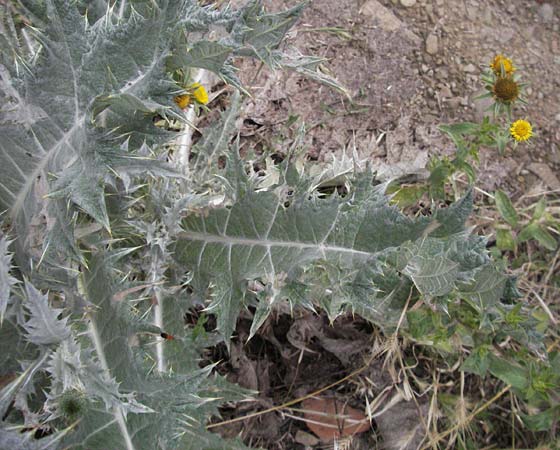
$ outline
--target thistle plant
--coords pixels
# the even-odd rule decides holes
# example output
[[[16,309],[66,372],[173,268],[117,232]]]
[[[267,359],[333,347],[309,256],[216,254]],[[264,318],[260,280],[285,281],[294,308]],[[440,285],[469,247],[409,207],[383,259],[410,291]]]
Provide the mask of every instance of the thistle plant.
[[[213,367],[198,368],[197,349],[215,341],[215,335],[195,341],[181,319],[191,305],[183,288],[187,268],[172,265],[171,249],[184,213],[201,214],[220,194],[210,169],[227,150],[240,97],[233,95],[230,109],[196,146],[182,145],[191,132],[197,111],[189,105],[205,105],[209,99],[202,80],[209,71],[226,83],[242,90],[232,59],[239,57],[256,58],[275,68],[289,67],[337,87],[337,83],[315,70],[321,59],[283,54],[279,47],[285,34],[296,21],[302,6],[276,14],[267,14],[257,0],[238,10],[205,7],[192,0],[164,1],[73,2],[61,0],[27,1],[1,5],[2,39],[0,69],[2,91],[0,124],[2,161],[0,202],[4,218],[0,250],[2,376],[5,380],[0,395],[0,447],[5,448],[163,448],[243,448],[241,442],[226,442],[205,430],[205,423],[223,401],[245,398],[247,393],[210,373]],[[49,437],[35,441],[36,430]],[[184,167],[194,155],[192,167]]]
[[[0,325],[1,351],[0,448],[167,449],[245,448],[241,442],[224,440],[206,430],[206,422],[224,401],[247,399],[252,394],[213,374],[213,366],[198,367],[200,349],[230,340],[242,309],[254,310],[251,335],[256,334],[272,310],[281,302],[308,309],[323,308],[332,320],[345,311],[354,311],[390,333],[396,330],[439,351],[456,354],[469,349],[463,370],[496,375],[545,408],[559,358],[548,358],[531,312],[517,304],[515,283],[487,253],[485,238],[472,234],[465,225],[472,208],[472,191],[467,191],[451,205],[412,219],[398,209],[368,163],[348,157],[315,171],[303,162],[303,151],[297,139],[286,160],[255,173],[258,156],[241,158],[236,123],[245,90],[237,77],[233,58],[252,57],[275,69],[295,70],[344,92],[335,80],[316,70],[322,61],[281,46],[284,36],[297,20],[302,5],[277,14],[266,13],[258,0],[254,0],[238,10],[200,6],[195,0],[86,2],[28,0],[2,6],[1,84],[4,93],[0,105],[0,204],[4,212],[0,248]],[[228,107],[215,122],[201,130],[202,138],[193,144],[192,130],[200,113],[212,106],[209,72],[233,88]],[[197,305],[216,317],[216,330],[205,330],[203,321],[188,328],[184,316]],[[527,349],[525,361],[491,351],[510,342]],[[531,380],[521,384],[511,377],[512,369]],[[536,353],[543,356],[537,363],[529,356]]]

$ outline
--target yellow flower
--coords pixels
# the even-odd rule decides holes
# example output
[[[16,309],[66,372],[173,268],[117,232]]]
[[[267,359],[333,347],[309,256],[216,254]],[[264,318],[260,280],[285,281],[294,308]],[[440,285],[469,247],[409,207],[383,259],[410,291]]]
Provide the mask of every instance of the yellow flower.
[[[512,124],[510,128],[510,132],[513,138],[518,142],[526,141],[533,135],[532,128],[531,124],[525,120],[517,120]]]
[[[205,105],[208,103],[209,99],[208,94],[205,88],[199,83],[193,83],[190,87],[194,100],[199,103]]]
[[[184,94],[179,95],[173,98],[175,102],[179,107],[180,109],[184,109],[190,105],[193,100],[198,103],[204,105],[208,103],[209,99],[208,94],[205,88],[199,83],[194,83],[185,89],[188,91]]]
[[[520,92],[520,88],[517,82],[511,77],[498,77],[495,82],[492,88],[492,91],[496,100],[502,103],[506,103],[506,104],[514,102],[518,97]]]
[[[190,104],[191,100],[191,96],[188,94],[184,94],[174,97],[175,104],[176,103],[180,109],[184,109]]]
[[[501,76],[502,74],[502,65],[504,71],[506,75],[510,75],[517,69],[513,65],[512,60],[500,54],[498,54],[490,65],[491,68],[496,75]]]

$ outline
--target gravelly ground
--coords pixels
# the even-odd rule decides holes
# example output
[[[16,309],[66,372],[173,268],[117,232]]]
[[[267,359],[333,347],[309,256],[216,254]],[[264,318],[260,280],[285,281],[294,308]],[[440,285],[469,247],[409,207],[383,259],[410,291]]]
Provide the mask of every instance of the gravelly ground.
[[[244,82],[251,87],[253,98],[246,112],[250,125],[247,130],[263,148],[286,149],[294,136],[287,124],[296,118],[305,122],[308,129],[307,141],[310,157],[322,159],[345,148],[355,146],[361,154],[370,158],[382,171],[400,166],[404,171],[422,167],[431,155],[451,152],[450,143],[435,129],[438,124],[464,120],[480,120],[488,103],[473,100],[481,91],[480,72],[498,52],[512,57],[529,86],[527,90],[528,106],[516,108],[516,117],[526,117],[534,123],[538,136],[530,146],[521,146],[500,158],[493,149],[482,151],[479,185],[491,191],[499,185],[514,196],[532,189],[559,189],[560,183],[554,174],[560,167],[560,81],[556,75],[560,67],[560,2],[543,3],[538,1],[420,0],[410,7],[402,6],[400,1],[312,0],[306,9],[289,42],[308,54],[319,55],[327,59],[325,67],[350,90],[352,101],[328,88],[295,74],[262,72],[254,79],[258,65],[243,67]],[[279,10],[296,3],[291,0],[268,0],[269,10]]]

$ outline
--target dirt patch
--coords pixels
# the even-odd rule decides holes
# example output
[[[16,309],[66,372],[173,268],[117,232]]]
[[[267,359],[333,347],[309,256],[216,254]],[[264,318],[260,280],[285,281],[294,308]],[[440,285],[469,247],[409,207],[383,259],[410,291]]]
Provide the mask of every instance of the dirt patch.
[[[479,183],[483,189],[492,190],[499,186],[514,194],[528,190],[542,181],[539,175],[529,169],[531,163],[545,164],[553,173],[560,167],[560,94],[557,73],[560,66],[560,2],[451,0],[405,2],[389,1],[314,0],[306,9],[296,31],[292,33],[288,42],[307,54],[322,56],[328,61],[324,66],[350,91],[351,99],[294,73],[258,71],[258,63],[247,63],[241,70],[252,94],[245,111],[249,134],[263,151],[285,151],[294,138],[294,124],[305,123],[307,130],[306,143],[310,158],[322,160],[350,148],[369,159],[386,176],[421,170],[431,155],[452,153],[451,144],[436,129],[438,124],[469,120],[480,120],[486,113],[487,102],[474,100],[483,90],[479,75],[496,53],[504,53],[514,59],[528,84],[527,92],[528,106],[517,106],[515,116],[530,118],[538,134],[531,146],[521,146],[501,157],[492,149],[482,149]],[[296,4],[287,0],[267,0],[269,9],[278,10]]]
[[[362,449],[380,448],[395,449],[413,449],[421,442],[426,432],[422,418],[427,412],[427,397],[413,401],[404,394],[406,390],[399,370],[392,371],[393,364],[379,345],[379,337],[365,320],[349,315],[341,316],[331,325],[325,314],[315,314],[308,311],[295,311],[294,315],[280,314],[268,319],[256,336],[247,342],[251,321],[249,317],[239,319],[229,355],[223,344],[207,350],[202,365],[217,364],[217,370],[230,381],[257,392],[253,401],[238,403],[222,408],[223,425],[215,426],[215,431],[228,438],[240,436],[244,442],[254,447],[282,450],[286,449],[327,448],[336,440],[341,448]],[[287,401],[292,404],[260,414],[274,406],[285,405]],[[244,416],[251,416],[242,421],[227,422]]]

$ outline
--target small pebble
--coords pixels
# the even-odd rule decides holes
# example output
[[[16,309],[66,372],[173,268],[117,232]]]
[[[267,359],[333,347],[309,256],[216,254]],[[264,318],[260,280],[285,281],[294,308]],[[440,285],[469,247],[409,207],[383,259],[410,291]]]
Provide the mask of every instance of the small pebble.
[[[445,86],[440,89],[439,94],[441,98],[448,98],[452,97],[452,93],[449,87]]]
[[[554,10],[553,6],[548,3],[544,3],[539,7],[538,14],[540,18],[543,22],[547,23],[552,21],[554,16]]]
[[[429,34],[426,40],[426,52],[431,55],[435,55],[438,51],[438,39],[436,35],[434,34]]]

